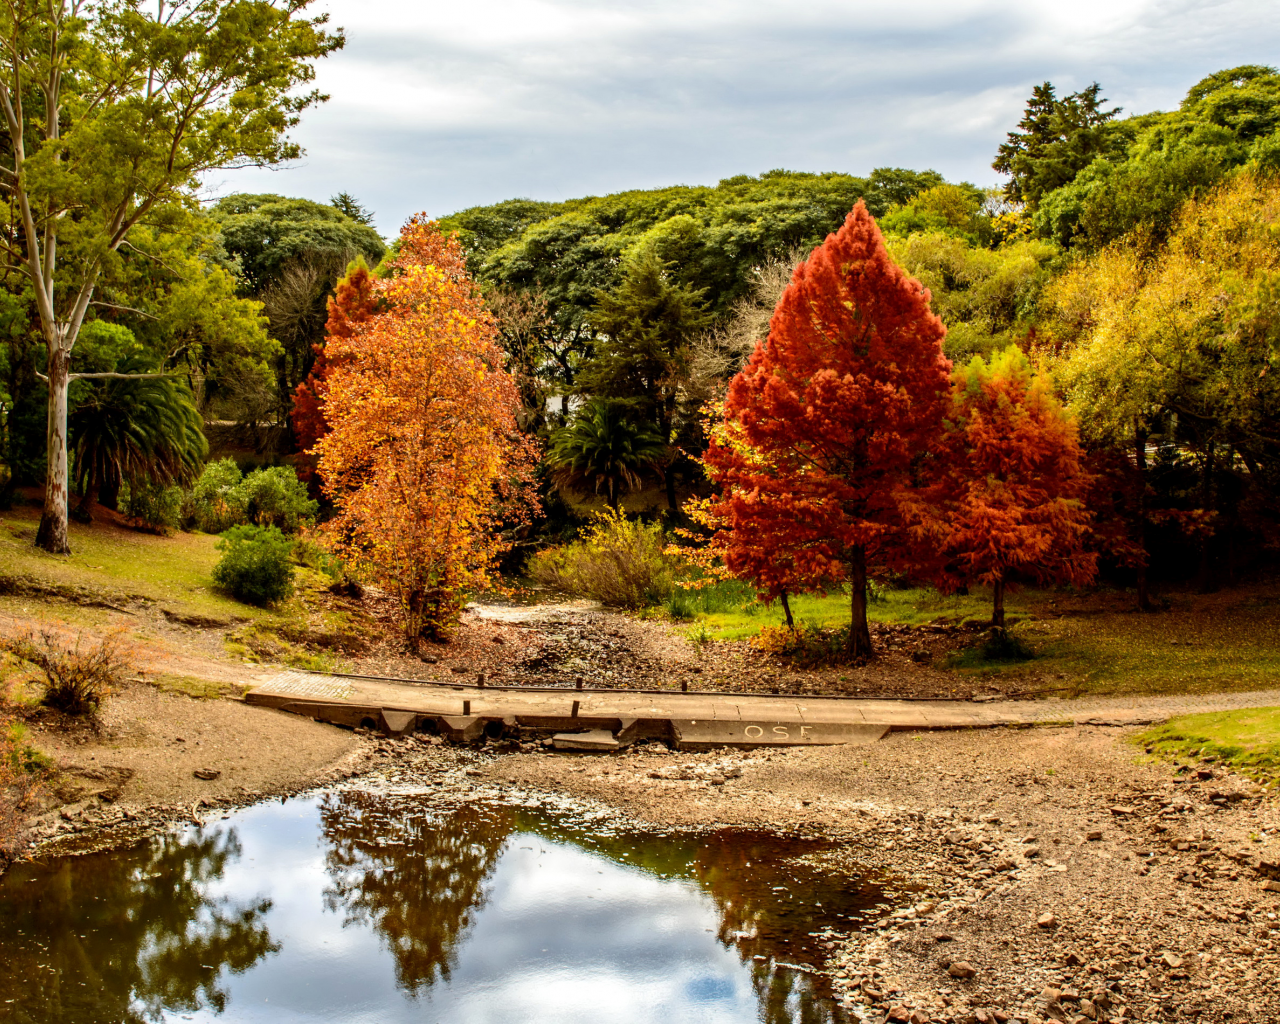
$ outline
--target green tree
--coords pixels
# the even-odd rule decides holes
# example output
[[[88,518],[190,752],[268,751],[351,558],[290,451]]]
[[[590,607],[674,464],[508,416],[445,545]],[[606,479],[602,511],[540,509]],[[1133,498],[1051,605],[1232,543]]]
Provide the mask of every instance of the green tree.
[[[569,424],[554,434],[546,462],[556,486],[581,493],[591,492],[604,495],[609,506],[617,510],[621,494],[638,488],[643,473],[659,469],[669,458],[669,449],[662,437],[628,419],[625,410],[617,403],[596,399],[580,409]]]
[[[276,164],[301,152],[286,136],[304,109],[323,98],[318,93],[297,91],[314,77],[314,61],[342,45],[342,36],[324,30],[325,17],[302,18],[307,0],[192,0],[149,14],[127,0],[111,0],[93,7],[80,0],[12,0],[0,9],[0,34],[6,54],[0,74],[0,102],[8,144],[8,172],[0,183],[7,199],[0,222],[7,267],[23,275],[32,292],[48,356],[48,459],[45,508],[36,543],[50,552],[67,552],[68,454],[66,425],[71,355],[101,276],[138,227],[173,205],[189,204],[202,174],[244,164]]]
[[[72,449],[75,455],[75,481],[82,498],[77,517],[91,522],[94,505],[101,498],[113,508],[122,484],[133,489],[145,484],[167,487],[175,484],[190,485],[198,476],[208,452],[202,421],[186,383],[170,377],[155,377],[145,372],[151,368],[143,361],[129,359],[115,367],[121,377],[95,381],[70,414],[68,425]]]
[[[1121,108],[1103,109],[1107,101],[1100,95],[1101,86],[1095,82],[1085,89],[1058,100],[1052,83],[1046,82],[1034,89],[1018,127],[999,148],[992,168],[1011,177],[1004,190],[1009,198],[1035,207],[1044,195],[1070,182],[1099,156],[1107,156],[1116,152],[1117,136],[1111,124]]]
[[[665,480],[670,509],[677,513],[674,462],[680,437],[693,423],[690,410],[681,408],[681,398],[690,374],[692,340],[712,324],[702,300],[702,293],[673,282],[664,264],[650,248],[638,253],[625,267],[620,285],[614,291],[600,293],[590,321],[603,339],[596,347],[594,358],[580,370],[577,389],[580,393],[609,399],[621,405],[635,420],[656,432],[671,448]]]

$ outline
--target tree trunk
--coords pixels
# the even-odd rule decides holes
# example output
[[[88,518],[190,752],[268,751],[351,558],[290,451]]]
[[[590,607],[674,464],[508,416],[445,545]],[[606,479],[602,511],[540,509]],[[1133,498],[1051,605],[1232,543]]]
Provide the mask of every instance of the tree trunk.
[[[847,648],[847,653],[854,664],[863,664],[873,659],[874,655],[871,643],[867,618],[867,593],[866,552],[864,547],[859,546],[850,549],[849,568],[851,591],[851,622]]]
[[[780,592],[780,600],[784,611],[786,624],[788,628],[794,630],[794,622],[791,610],[789,605],[787,592],[784,590]]]
[[[1207,529],[1202,532],[1200,540],[1199,563],[1197,577],[1198,590],[1202,593],[1209,593],[1215,589],[1211,563],[1211,548],[1212,534]],[[1207,447],[1203,464],[1201,487],[1201,507],[1207,515],[1213,511],[1213,477],[1215,448],[1211,441]]]
[[[44,508],[36,539],[36,546],[52,553],[70,554],[68,527],[68,467],[67,424],[70,352],[60,345],[50,346],[48,371],[47,470]]]
[[[1135,433],[1135,458],[1139,477],[1138,510],[1138,530],[1141,553],[1140,561],[1137,567],[1137,594],[1138,606],[1141,611],[1151,611],[1153,607],[1150,598],[1147,569],[1149,559],[1147,529],[1148,525],[1147,512],[1147,470],[1146,447],[1148,436],[1145,429],[1138,427]]]
[[[991,626],[1002,631],[1006,628],[1004,599],[1005,595],[1005,582],[1002,574],[996,578],[993,587],[993,614]]]

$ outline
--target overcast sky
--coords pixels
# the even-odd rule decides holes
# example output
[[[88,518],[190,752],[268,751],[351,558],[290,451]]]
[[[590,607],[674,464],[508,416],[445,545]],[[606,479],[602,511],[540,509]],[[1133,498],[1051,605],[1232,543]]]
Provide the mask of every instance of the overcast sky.
[[[1247,63],[1280,64],[1280,18],[1272,0],[683,0],[315,0],[347,32],[347,47],[322,62],[317,85],[333,98],[307,114],[294,135],[308,153],[283,169],[232,171],[208,183],[215,192],[270,191],[324,201],[345,189],[375,211],[379,230],[390,235],[416,210],[436,215],[519,196],[550,200],[673,184],[712,184],[724,177],[776,168],[863,173],[883,165],[937,169],[953,180],[994,183],[990,161],[1035,84],[1048,79],[1065,92],[1099,80],[1111,101],[1134,113],[1174,107],[1191,84],[1212,71]]]

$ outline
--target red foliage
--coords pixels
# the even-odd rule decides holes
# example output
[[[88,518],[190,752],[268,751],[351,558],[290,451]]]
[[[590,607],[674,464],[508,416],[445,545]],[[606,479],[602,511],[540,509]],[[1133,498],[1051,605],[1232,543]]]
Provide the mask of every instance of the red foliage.
[[[769,333],[730,385],[722,423],[705,458],[710,474],[723,488],[715,513],[727,526],[723,535],[726,563],[735,575],[756,580],[764,597],[817,588],[826,580],[848,580],[853,593],[849,653],[858,660],[872,655],[866,620],[866,576],[868,561],[906,569],[919,562],[900,513],[900,493],[908,484],[913,461],[939,438],[948,393],[950,364],[942,354],[943,324],[930,310],[928,292],[890,259],[873,218],[860,201],[837,233],[830,235],[796,271],[772,318]]]
[[[370,270],[361,262],[347,268],[349,273],[337,283],[334,295],[328,301],[327,339],[350,338],[356,325],[366,322],[378,309],[376,281]],[[318,440],[330,431],[324,411],[327,382],[331,367],[325,346],[313,346],[316,357],[311,372],[295,391],[294,404],[290,416],[296,441],[301,451],[309,454]],[[302,480],[309,480],[314,474],[314,464],[299,464],[297,473]]]
[[[1042,584],[1091,582],[1096,574],[1096,554],[1084,549],[1091,516],[1084,504],[1092,479],[1082,466],[1082,454],[1075,427],[1044,378],[1034,375],[1026,356],[1013,345],[986,362],[979,358],[956,370],[948,430],[935,459],[936,481],[914,506],[924,527],[916,535],[939,545],[950,560],[941,583],[948,589],[972,583],[991,585],[994,592],[993,626],[1004,627],[1003,597],[1006,587],[1024,579]]]

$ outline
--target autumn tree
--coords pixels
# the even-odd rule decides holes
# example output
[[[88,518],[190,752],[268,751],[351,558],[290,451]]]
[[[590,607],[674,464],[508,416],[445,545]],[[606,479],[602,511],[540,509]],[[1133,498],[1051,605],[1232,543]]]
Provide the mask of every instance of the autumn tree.
[[[1004,630],[1006,589],[1026,579],[1041,584],[1089,584],[1096,573],[1096,554],[1087,551],[1084,543],[1091,516],[1081,500],[1089,483],[1074,423],[1055,397],[1047,377],[1033,373],[1027,357],[1014,345],[986,360],[975,356],[968,365],[956,367],[946,434],[930,460],[936,474],[933,486],[911,496],[928,501],[917,536],[940,549],[948,559],[943,579],[944,590],[979,583],[993,588],[993,627]]]
[[[394,276],[375,283],[380,309],[345,335],[330,338],[325,413],[330,431],[317,442],[318,471],[337,512],[326,528],[333,546],[356,572],[399,596],[409,640],[442,636],[456,619],[464,590],[486,584],[493,559],[501,548],[498,529],[504,491],[521,495],[530,459],[516,434],[515,415],[520,403],[513,378],[505,371],[493,321],[465,270],[447,263],[451,249],[432,222],[417,217],[404,228]],[[446,266],[421,261],[439,258]]]
[[[346,339],[351,337],[357,326],[366,322],[376,311],[378,303],[375,277],[361,259],[349,263],[346,274],[337,284],[334,295],[328,299],[327,339]],[[316,345],[312,371],[295,391],[290,417],[298,447],[304,451],[310,450],[329,430],[325,412],[325,401],[331,364],[326,346]],[[307,467],[302,470],[309,477],[311,468]]]
[[[940,437],[951,368],[940,349],[945,329],[929,308],[929,293],[891,261],[874,220],[860,201],[840,227],[798,267],[770,322],[769,333],[731,384],[724,406],[725,433],[713,439],[705,460],[709,473],[723,488],[717,513],[725,522],[726,560],[731,570],[757,580],[766,599],[778,596],[783,589],[814,589],[821,580],[846,580],[852,593],[848,654],[858,661],[873,656],[867,620],[867,573],[872,562],[905,568],[919,559],[906,532],[899,505],[914,460]],[[785,566],[785,572],[764,575],[762,566]]]
[[[5,174],[0,182],[0,250],[7,269],[24,278],[32,293],[47,354],[48,412],[48,462],[45,508],[35,543],[50,552],[67,553],[68,462],[67,421],[71,355],[102,278],[114,271],[122,247],[144,247],[147,223],[193,201],[196,184],[209,172],[246,164],[276,164],[301,152],[286,136],[304,109],[323,97],[298,90],[314,78],[314,61],[342,45],[342,36],[324,31],[325,16],[304,18],[305,0],[215,0],[176,3],[150,12],[126,0],[91,5],[80,0],[12,0],[0,6],[0,114],[3,120]]]

